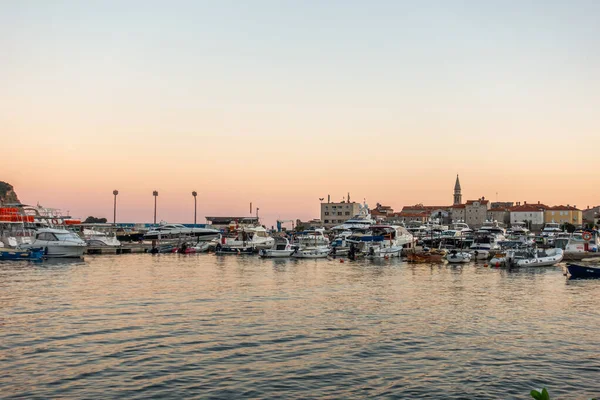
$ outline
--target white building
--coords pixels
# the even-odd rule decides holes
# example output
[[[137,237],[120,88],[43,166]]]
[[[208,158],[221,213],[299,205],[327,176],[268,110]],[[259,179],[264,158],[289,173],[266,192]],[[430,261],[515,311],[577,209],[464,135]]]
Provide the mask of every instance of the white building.
[[[528,205],[526,201],[522,206],[519,202],[516,206],[510,208],[510,221],[511,225],[517,222],[525,222],[530,223],[531,230],[537,229],[541,229],[544,224],[544,211],[549,207],[541,203],[535,204],[529,204]]]

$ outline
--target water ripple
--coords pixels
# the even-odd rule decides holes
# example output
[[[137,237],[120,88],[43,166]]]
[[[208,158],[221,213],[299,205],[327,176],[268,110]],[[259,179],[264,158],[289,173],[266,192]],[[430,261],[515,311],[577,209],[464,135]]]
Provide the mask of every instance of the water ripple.
[[[509,271],[481,266],[412,265],[396,260],[373,263],[320,260],[263,260],[251,257],[217,257],[213,255],[127,255],[90,257],[80,263],[0,264],[0,392],[4,398],[260,398],[264,399],[345,398],[432,398],[455,399],[526,398],[531,389],[547,386],[555,398],[578,399],[600,395],[597,329],[600,323],[600,281],[566,282],[560,268],[528,269]]]

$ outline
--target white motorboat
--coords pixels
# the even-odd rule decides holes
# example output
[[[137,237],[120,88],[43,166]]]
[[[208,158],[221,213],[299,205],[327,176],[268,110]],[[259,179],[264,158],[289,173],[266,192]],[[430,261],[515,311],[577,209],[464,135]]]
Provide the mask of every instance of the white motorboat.
[[[22,248],[43,248],[45,256],[49,258],[81,258],[86,248],[86,242],[76,234],[67,230],[50,228],[41,228],[36,233],[35,238],[31,244],[22,246]]]
[[[225,247],[236,248],[243,248],[250,247],[257,250],[268,249],[272,248],[275,243],[275,239],[268,235],[268,233],[265,228],[261,226],[255,227],[245,227],[235,230],[228,235],[230,236],[222,236],[221,241],[221,245]]]
[[[83,234],[86,242],[88,246],[93,247],[120,247],[121,245],[120,241],[116,237],[115,235],[111,235],[105,232],[100,231],[91,229],[83,229]]]
[[[293,252],[292,257],[297,258],[314,259],[323,258],[327,258],[331,250],[327,247],[314,247],[312,248],[298,249]]]
[[[551,244],[553,243],[555,238],[562,232],[563,232],[561,228],[559,223],[550,222],[545,224],[543,230],[542,228],[541,236],[542,238],[546,238],[546,241]]]
[[[145,241],[146,240],[169,239],[190,236],[188,237],[195,237],[199,240],[208,241],[215,239],[220,235],[220,231],[214,229],[204,228],[188,228],[181,224],[164,224],[148,231],[144,236]]]
[[[275,239],[275,244],[273,248],[269,249],[263,249],[259,251],[259,256],[265,258],[284,258],[289,257],[293,254],[295,250],[292,246],[287,238],[282,237]]]
[[[452,250],[446,254],[446,260],[450,263],[467,263],[471,261],[472,257],[471,253],[464,251]]]
[[[563,249],[557,248],[539,250],[535,248],[528,248],[530,249],[518,250],[511,250],[507,252],[507,261],[511,266],[522,267],[536,267],[553,266],[559,263],[563,260],[564,254]]]

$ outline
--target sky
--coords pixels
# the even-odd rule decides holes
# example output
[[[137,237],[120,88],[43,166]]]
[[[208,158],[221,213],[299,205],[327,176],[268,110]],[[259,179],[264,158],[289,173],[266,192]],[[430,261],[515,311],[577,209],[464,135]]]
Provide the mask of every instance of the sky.
[[[342,199],[346,194],[373,207],[378,202],[399,208],[418,203],[438,205],[451,204],[456,174],[460,174],[464,200],[484,197],[494,200],[576,205],[581,208],[600,204],[599,144],[600,132],[600,1],[477,1],[473,0],[375,1],[300,0],[206,1],[20,1],[0,1],[0,135],[3,145],[0,179],[13,184],[22,202],[60,208],[79,218],[91,215],[112,219],[114,189],[119,189],[117,221],[151,222],[153,217],[153,190],[158,190],[158,220],[193,223],[193,190],[197,191],[199,223],[207,215],[248,215],[251,201],[268,226],[278,219],[307,219],[319,217],[319,198]]]

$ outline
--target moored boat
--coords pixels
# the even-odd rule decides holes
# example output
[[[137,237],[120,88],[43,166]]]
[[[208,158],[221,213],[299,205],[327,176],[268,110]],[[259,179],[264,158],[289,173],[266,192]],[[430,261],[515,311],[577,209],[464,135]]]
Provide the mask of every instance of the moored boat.
[[[438,250],[428,250],[418,251],[414,250],[407,253],[407,261],[420,263],[423,262],[439,262],[443,261],[444,256],[445,252]]]
[[[9,249],[0,249],[0,261],[14,261],[23,260],[36,261],[40,261],[44,258],[44,253],[43,249],[39,248],[32,248],[27,250]]]
[[[553,266],[561,262],[564,255],[563,250],[559,248],[555,248],[539,250],[535,248],[528,248],[530,249],[512,250],[507,253],[509,266],[520,267],[538,267]]]
[[[600,279],[600,266],[590,266],[577,264],[573,264],[569,263],[567,266],[568,275],[570,279]]]
[[[261,249],[258,256],[265,258],[283,258],[290,257],[294,253],[295,249],[291,245],[288,239],[283,237],[275,239],[275,244],[273,248],[269,249]]]
[[[450,263],[466,263],[470,262],[472,258],[471,254],[465,251],[452,250],[446,254],[446,260]]]

